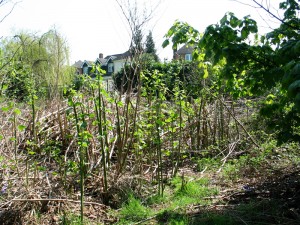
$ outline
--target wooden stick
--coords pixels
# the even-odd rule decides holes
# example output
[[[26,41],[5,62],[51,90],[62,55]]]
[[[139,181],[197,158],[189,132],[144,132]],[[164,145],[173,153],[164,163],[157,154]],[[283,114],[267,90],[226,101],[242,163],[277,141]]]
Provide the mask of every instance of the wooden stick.
[[[222,103],[228,112],[238,124],[239,124],[246,134],[248,136],[252,142],[256,147],[260,148],[260,147],[249,132],[246,129],[241,122],[237,119],[233,113],[227,106],[225,102],[218,97],[217,96],[213,96],[216,98]]]
[[[39,198],[41,199],[13,199],[10,201],[19,202],[36,202],[49,201],[62,202],[79,203],[80,203],[80,201],[69,199],[45,199]],[[94,205],[101,206],[106,208],[107,206],[103,204],[94,202],[84,202],[84,204],[89,205]]]

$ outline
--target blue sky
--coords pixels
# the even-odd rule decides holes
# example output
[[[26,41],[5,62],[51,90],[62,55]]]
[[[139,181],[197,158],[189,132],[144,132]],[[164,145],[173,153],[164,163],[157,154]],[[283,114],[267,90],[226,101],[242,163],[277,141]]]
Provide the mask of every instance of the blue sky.
[[[87,0],[83,1],[77,0],[21,0],[16,6],[12,13],[0,24],[0,37],[10,36],[21,30],[43,33],[54,27],[65,37],[71,50],[70,55],[70,62],[71,64],[80,59],[95,60],[100,53],[107,55],[125,52],[128,48],[130,43],[130,34],[128,25],[120,9],[115,0]],[[269,19],[263,11],[256,9],[250,7],[232,0],[137,0],[139,8],[148,11],[155,5],[160,2],[153,15],[152,19],[144,30],[152,30],[158,53],[161,59],[166,58],[170,59],[172,56],[172,52],[171,48],[163,49],[161,47],[164,35],[172,25],[176,19],[187,22],[193,26],[201,32],[205,30],[208,25],[217,23],[223,16],[226,12],[230,11],[235,13],[239,17],[250,15],[259,22],[261,34],[267,32],[266,24],[261,17]],[[8,4],[0,8],[0,19],[10,10],[11,4]],[[272,4],[277,7],[280,0],[271,0]],[[239,0],[242,2],[251,4],[252,0]],[[270,23],[269,25],[276,27],[276,24]]]

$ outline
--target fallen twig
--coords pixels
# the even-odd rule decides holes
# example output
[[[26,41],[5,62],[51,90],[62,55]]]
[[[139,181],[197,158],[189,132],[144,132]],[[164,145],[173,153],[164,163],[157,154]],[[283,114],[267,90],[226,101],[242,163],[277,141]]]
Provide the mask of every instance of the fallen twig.
[[[221,166],[217,172],[218,173],[220,172],[222,168],[225,164],[228,158],[234,150],[236,145],[237,144],[239,140],[236,141],[236,142],[229,144],[229,150],[228,154],[220,161],[224,161],[223,162]]]
[[[81,202],[77,200],[67,199],[53,199],[55,198],[51,199],[52,198],[45,199],[39,198],[41,199],[13,199],[10,201],[17,202],[42,202],[47,201],[62,202],[79,203]],[[107,206],[103,204],[95,202],[84,202],[85,205],[95,205],[100,206],[106,208]]]
[[[150,217],[138,222],[134,223],[134,225],[136,225],[141,224],[152,219],[156,218],[158,216],[156,215],[151,217]]]

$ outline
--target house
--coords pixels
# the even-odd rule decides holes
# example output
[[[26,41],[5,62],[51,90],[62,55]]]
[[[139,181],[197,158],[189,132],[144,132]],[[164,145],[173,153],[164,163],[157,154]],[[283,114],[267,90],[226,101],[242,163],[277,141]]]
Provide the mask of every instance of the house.
[[[82,74],[83,74],[83,72],[82,67],[83,63],[80,59],[79,61],[75,61],[74,65],[73,63],[73,67],[74,67],[76,71],[75,72],[77,75]]]
[[[84,62],[83,62],[81,67],[82,69],[82,74],[91,74],[92,69],[93,65],[93,62],[91,61],[84,60]]]
[[[100,66],[102,70],[106,71],[105,77],[106,76],[110,76],[114,73],[118,72],[123,68],[126,63],[130,61],[130,53],[131,52],[127,51],[126,52],[119,54],[109,55],[104,58],[102,53],[100,53],[98,58],[94,61],[96,62],[88,61],[86,60],[82,62],[81,60],[77,61],[73,66],[76,68],[77,74],[87,74],[92,76],[92,69],[93,65],[98,65]]]
[[[130,52],[128,51],[125,52],[120,54],[109,55],[104,58],[103,59],[103,54],[99,53],[99,58],[97,58],[95,64],[101,65],[101,68],[106,71],[106,75],[111,75],[118,72],[123,68],[126,63],[130,61]]]
[[[188,45],[186,44],[179,49],[180,50],[175,50],[173,53],[173,59],[179,59],[187,61],[191,61],[192,59],[192,55],[194,48],[194,46]]]

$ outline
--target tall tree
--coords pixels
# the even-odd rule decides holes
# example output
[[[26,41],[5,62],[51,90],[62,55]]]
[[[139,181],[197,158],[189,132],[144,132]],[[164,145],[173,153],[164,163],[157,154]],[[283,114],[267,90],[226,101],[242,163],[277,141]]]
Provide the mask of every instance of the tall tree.
[[[132,42],[130,48],[131,54],[134,56],[140,55],[144,52],[143,43],[143,35],[141,29],[139,27],[135,27],[137,28],[134,28],[134,34],[133,32]]]
[[[51,30],[41,36],[23,32],[11,38],[3,39],[1,47],[2,53],[0,76],[2,91],[5,89],[7,94],[12,97],[16,97],[22,100],[28,93],[30,87],[27,85],[29,80],[32,88],[41,92],[47,93],[49,97],[55,97],[58,93],[58,87],[70,82],[70,72],[66,73],[65,71],[69,71],[66,64],[68,61],[68,48],[63,38],[58,34],[56,30]],[[8,65],[5,67],[2,65]]]
[[[156,53],[155,43],[153,39],[152,33],[150,30],[146,38],[145,47],[145,53],[149,54],[153,56],[155,61],[159,61],[159,59]]]
[[[68,82],[70,77],[65,76],[65,67],[69,62],[69,49],[67,45],[66,41],[62,35],[58,33],[58,32],[55,28],[50,30],[41,37],[40,41],[46,49],[47,53],[49,54],[48,63],[51,74],[50,78],[48,82],[49,90],[50,97],[54,97],[59,94],[59,87]]]
[[[141,7],[141,2],[136,0],[115,0],[118,5],[120,8],[129,26],[131,39],[130,48],[134,54],[136,63],[138,57],[139,59],[143,52],[143,36],[144,38],[143,32],[145,29],[145,27],[152,17],[155,9],[157,8],[161,1],[157,1],[157,4],[152,1],[144,1],[143,7]]]

